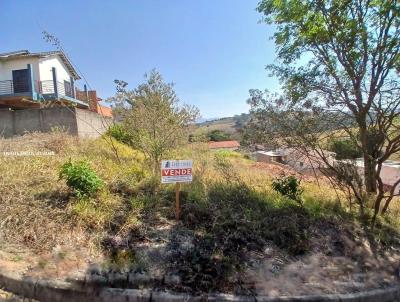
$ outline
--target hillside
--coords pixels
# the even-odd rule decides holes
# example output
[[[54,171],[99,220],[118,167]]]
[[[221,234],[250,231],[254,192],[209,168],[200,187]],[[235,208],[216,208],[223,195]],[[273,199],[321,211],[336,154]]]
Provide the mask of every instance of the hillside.
[[[182,220],[178,222],[174,219],[174,185],[159,185],[158,179],[153,178],[141,153],[117,142],[103,139],[79,141],[62,133],[35,134],[8,140],[0,140],[0,150],[5,153],[0,159],[0,266],[2,270],[22,271],[26,277],[55,278],[63,280],[84,280],[92,285],[129,288],[148,287],[157,289],[198,293],[221,292],[248,295],[270,295],[273,287],[273,295],[356,292],[362,289],[386,287],[397,282],[393,273],[400,258],[400,236],[394,227],[382,222],[370,236],[365,231],[356,216],[327,184],[324,179],[305,178],[286,167],[256,163],[235,152],[209,152],[205,144],[195,144],[181,148],[168,155],[172,158],[190,158],[194,160],[194,182],[182,186]],[[91,197],[79,197],[58,177],[61,166],[67,162],[75,162],[86,161],[104,183],[100,191]],[[272,180],[282,174],[295,176],[302,179],[302,205],[274,191],[271,186]],[[398,215],[398,208],[392,208],[392,215]]]
[[[206,135],[214,130],[219,130],[231,136],[231,139],[238,140],[240,141],[242,138],[241,130],[242,130],[245,123],[248,118],[248,114],[243,114],[230,117],[226,117],[209,121],[198,123],[192,133],[196,136]]]

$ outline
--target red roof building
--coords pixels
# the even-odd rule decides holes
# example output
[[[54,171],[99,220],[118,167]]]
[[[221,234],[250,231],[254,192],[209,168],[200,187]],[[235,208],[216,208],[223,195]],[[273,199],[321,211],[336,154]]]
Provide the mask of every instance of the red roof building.
[[[209,149],[230,149],[235,150],[239,148],[240,147],[240,143],[239,142],[235,140],[231,140],[232,141],[209,142],[208,145]]]

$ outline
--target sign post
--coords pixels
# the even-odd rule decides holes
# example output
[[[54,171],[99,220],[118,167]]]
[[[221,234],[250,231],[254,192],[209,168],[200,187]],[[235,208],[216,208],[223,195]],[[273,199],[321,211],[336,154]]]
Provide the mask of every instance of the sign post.
[[[175,183],[175,214],[176,220],[180,220],[180,183],[191,182],[192,180],[192,172],[193,160],[163,160],[161,164],[161,182],[164,184]]]
[[[178,182],[176,182],[175,187],[175,200],[176,198],[175,207],[175,216],[176,220],[180,220],[180,183]]]

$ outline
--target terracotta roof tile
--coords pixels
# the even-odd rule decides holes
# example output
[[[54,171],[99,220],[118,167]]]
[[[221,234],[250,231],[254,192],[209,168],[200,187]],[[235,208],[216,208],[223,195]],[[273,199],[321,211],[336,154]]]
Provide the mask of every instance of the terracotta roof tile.
[[[228,148],[236,148],[240,147],[240,143],[238,141],[234,140],[230,141],[226,141],[214,142],[209,142],[208,145],[210,149]]]

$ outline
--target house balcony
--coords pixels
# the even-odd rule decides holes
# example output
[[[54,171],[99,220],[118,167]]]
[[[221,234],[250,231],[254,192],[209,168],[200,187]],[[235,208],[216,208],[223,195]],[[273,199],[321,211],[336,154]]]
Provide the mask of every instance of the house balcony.
[[[88,107],[88,100],[87,93],[80,93],[82,92],[71,84],[72,83],[67,81],[61,82],[55,82],[51,80],[46,81],[42,81],[38,82],[38,89],[39,101],[41,97],[44,100],[52,100],[59,99],[69,101],[83,106]]]
[[[35,80],[32,65],[28,64],[26,69],[12,70],[12,79],[0,81],[0,107],[5,107],[18,109],[22,108],[39,107],[41,102],[46,101],[53,101],[57,103],[64,104],[72,103],[81,108],[88,108],[89,106],[87,89],[82,93],[77,89],[75,87],[73,78],[71,76],[70,81],[65,80],[61,82],[57,80],[56,68],[52,67],[52,80],[40,81]]]
[[[25,80],[18,81],[8,80],[0,81],[0,106],[3,100],[7,100],[12,103],[16,103],[17,100],[23,99],[38,103],[42,101],[63,101],[75,103],[77,106],[87,108],[88,106],[88,101],[87,94],[74,87],[70,82],[66,81],[62,82],[50,80],[44,81],[37,81],[32,84]]]

